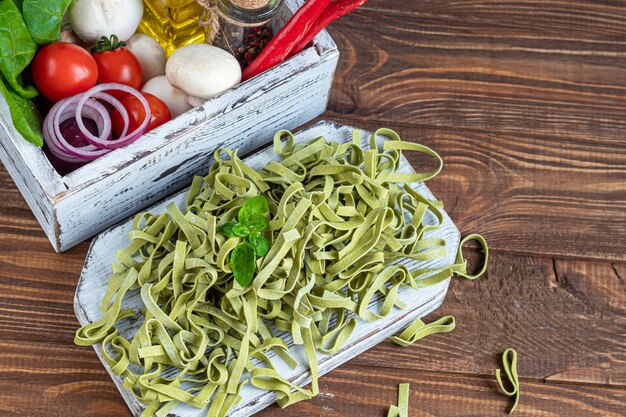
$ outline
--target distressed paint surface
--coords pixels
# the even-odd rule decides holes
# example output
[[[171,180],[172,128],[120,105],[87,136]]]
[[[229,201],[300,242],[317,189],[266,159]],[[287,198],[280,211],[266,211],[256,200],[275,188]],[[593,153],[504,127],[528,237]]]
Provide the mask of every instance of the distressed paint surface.
[[[434,310],[443,302],[449,284],[449,279],[437,285],[416,291],[407,287],[399,291],[399,297],[408,305],[404,311],[396,309],[388,316],[378,321],[367,323],[359,320],[356,330],[340,352],[332,356],[318,354],[320,375],[323,375],[401,330],[417,318],[422,317]],[[99,305],[106,288],[115,252],[130,242],[127,236],[132,227],[130,220],[103,233],[94,240],[90,249],[77,287],[74,305],[75,311],[81,325],[96,321],[101,315]],[[407,261],[403,263],[410,269],[448,265],[454,262],[460,239],[459,231],[445,212],[442,227],[426,236],[431,237],[440,237],[446,240],[446,258],[425,262]],[[243,401],[229,412],[229,417],[243,417],[252,415],[276,401],[275,394],[246,385],[242,391]],[[321,136],[340,142],[351,141],[353,128],[326,122],[321,122],[295,135],[297,141],[312,139]],[[294,370],[276,361],[277,368],[285,378],[299,384],[309,383],[310,379],[302,346],[294,346],[289,335],[283,334],[284,339],[291,348],[290,352],[300,365]],[[247,165],[261,169],[269,160],[279,160],[270,147],[245,159]],[[110,374],[132,412],[136,416],[141,414],[142,406],[123,386],[120,378]],[[182,405],[175,409],[173,415],[177,417],[198,417],[206,415],[206,411]],[[167,204],[174,202],[183,209],[187,191],[183,192],[151,208],[150,212],[163,212]],[[127,319],[121,323],[120,334],[127,337],[135,332],[140,324]],[[123,308],[140,309],[142,305],[139,295],[135,294],[127,299]],[[411,184],[419,193],[432,200],[433,196],[424,184]],[[401,172],[414,172],[408,161],[403,158]],[[371,133],[363,131],[361,135],[364,147]],[[370,305],[370,309],[376,310],[382,301],[375,299]],[[94,346],[96,353],[102,362],[100,346]],[[436,220],[432,217],[426,220],[432,222]],[[104,367],[111,372],[103,360]]]
[[[17,132],[12,122],[8,104],[0,93],[0,159],[18,187],[48,237],[54,236],[54,208],[52,202],[54,196],[59,194],[66,190],[61,178],[49,163],[47,158],[41,150],[28,142]]]
[[[9,171],[57,252],[64,251],[147,206],[188,185],[193,175],[203,172],[208,167],[213,150],[221,146],[239,148],[242,154],[250,152],[269,142],[274,132],[281,129],[294,129],[320,115],[326,110],[338,57],[338,49],[325,31],[315,39],[314,46],[272,69],[208,101],[203,105],[148,133],[135,143],[115,151],[63,177],[56,173],[41,150],[29,144],[14,130],[5,100],[0,95],[0,119],[3,128],[0,132],[0,158]],[[302,4],[302,0],[288,0],[280,18],[284,21]]]

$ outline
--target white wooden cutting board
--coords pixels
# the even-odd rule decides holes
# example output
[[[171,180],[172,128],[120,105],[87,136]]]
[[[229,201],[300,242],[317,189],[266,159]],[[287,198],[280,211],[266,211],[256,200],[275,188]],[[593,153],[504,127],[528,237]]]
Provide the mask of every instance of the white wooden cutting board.
[[[338,353],[332,356],[319,354],[319,370],[322,375],[402,330],[417,318],[425,316],[441,305],[448,289],[449,279],[437,285],[416,291],[410,288],[404,288],[399,291],[399,296],[408,306],[403,310],[396,309],[385,318],[375,322],[367,323],[360,320],[351,338]],[[128,232],[132,230],[131,218],[129,220],[102,233],[92,242],[76,291],[74,304],[75,312],[82,326],[98,319],[102,314],[98,308],[105,292],[115,252],[129,243]],[[422,262],[408,261],[403,263],[411,269],[449,265],[453,263],[460,243],[460,233],[445,211],[443,224],[438,230],[426,234],[427,237],[440,237],[446,240],[446,257],[435,261]],[[242,401],[227,414],[231,417],[250,416],[276,401],[275,395],[246,384],[242,391]],[[295,135],[297,141],[322,137],[339,142],[351,141],[353,128],[328,122],[321,122]],[[285,378],[298,384],[311,382],[302,346],[294,346],[289,335],[283,334],[293,356],[300,364],[295,370],[278,368]],[[122,385],[122,379],[113,375],[104,361],[103,363],[134,415],[139,416],[144,408]],[[258,170],[271,160],[279,160],[270,147],[245,159],[246,163]],[[181,417],[197,417],[206,416],[206,411],[180,404],[170,416]],[[183,210],[187,191],[183,191],[148,210],[154,213],[163,212],[167,204],[174,201]],[[130,337],[142,323],[128,319],[119,324],[120,335]],[[128,297],[122,308],[130,307],[138,310],[142,307],[140,296]],[[435,198],[424,184],[412,184],[418,192],[429,199]],[[414,172],[407,160],[403,158],[401,172]],[[365,149],[371,133],[362,131],[362,138]],[[370,309],[375,310],[380,301],[373,299]],[[100,346],[94,346],[97,355],[102,360]],[[426,219],[427,223],[435,222],[434,216],[429,213],[431,217]]]

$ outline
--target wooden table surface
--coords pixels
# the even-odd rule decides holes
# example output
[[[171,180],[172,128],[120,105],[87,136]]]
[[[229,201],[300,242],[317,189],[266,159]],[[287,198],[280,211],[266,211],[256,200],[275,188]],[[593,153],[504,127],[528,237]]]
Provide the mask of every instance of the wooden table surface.
[[[463,233],[480,232],[488,239],[493,254],[487,275],[479,281],[454,280],[444,305],[431,318],[453,313],[459,325],[453,333],[433,336],[405,349],[387,341],[322,378],[320,396],[282,411],[274,406],[260,416],[383,416],[396,397],[398,383],[411,382],[410,416],[504,416],[510,402],[497,391],[494,376],[501,352],[509,346],[518,349],[522,396],[516,416],[625,417],[626,411],[626,1],[440,0],[406,1],[372,0],[363,8],[329,29],[342,53],[326,118],[366,128],[391,127],[406,139],[423,143],[441,152],[446,164],[443,173],[429,183]],[[6,171],[1,170],[0,181],[0,416],[130,416],[129,412],[92,349],[75,347],[72,340],[77,324],[72,308],[73,294],[89,243],[85,243],[62,255],[56,255]]]

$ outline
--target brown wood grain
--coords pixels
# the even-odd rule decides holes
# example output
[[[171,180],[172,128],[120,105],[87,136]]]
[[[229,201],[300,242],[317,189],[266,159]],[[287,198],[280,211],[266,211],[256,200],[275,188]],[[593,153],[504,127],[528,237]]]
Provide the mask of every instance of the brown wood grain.
[[[2,197],[0,200],[0,215],[2,215],[9,210],[28,210],[28,207],[24,199],[15,185],[15,184],[3,165],[0,162],[0,189],[2,193]]]
[[[504,416],[512,401],[498,392],[493,375],[480,377],[458,374],[443,374],[436,372],[419,372],[395,369],[382,372],[370,372],[370,367],[353,366],[349,363],[320,380],[321,395],[309,402],[297,404],[293,407],[283,410],[273,407],[259,414],[260,417],[267,417],[279,414],[286,417],[315,416],[381,417],[387,414],[390,404],[397,404],[397,386],[401,383],[410,383],[409,417],[477,417]],[[561,417],[565,416],[588,417],[622,417],[626,404],[626,391],[622,389],[560,384],[546,384],[539,382],[522,380],[522,396],[514,416]]]
[[[60,345],[54,343],[15,341],[0,341],[0,415],[10,417],[84,416],[89,417],[131,416],[129,411],[92,349],[83,349],[70,344]]]
[[[624,104],[626,96],[626,9],[623,2],[604,4],[585,2],[487,2],[467,0],[439,2],[409,2],[379,1],[332,26],[331,31],[343,54],[333,91],[330,109],[337,117],[391,122],[546,135],[590,140],[590,147],[596,138],[623,143],[626,111]]]
[[[76,330],[76,320],[72,308],[73,296],[88,246],[87,242],[63,254],[55,254],[47,238],[32,214],[23,209],[7,210],[0,218],[0,340],[21,340],[25,342],[33,340],[70,343],[70,335]]]
[[[430,184],[462,229],[484,231],[494,248],[521,253],[536,253],[563,256],[626,260],[626,133],[624,123],[626,119],[626,9],[624,2],[449,1],[402,2],[375,0],[367,3],[367,7],[331,28],[345,59],[341,60],[331,102],[331,114],[340,120],[362,125],[366,119],[368,128],[388,126],[401,130],[406,138],[432,145],[443,154],[447,167],[443,174]]]
[[[443,173],[429,183],[463,233],[482,232],[494,250],[487,276],[476,282],[455,279],[443,307],[428,319],[452,313],[459,324],[453,334],[435,335],[405,349],[386,342],[321,379],[321,396],[283,411],[273,406],[259,416],[383,416],[396,399],[398,383],[411,382],[411,416],[504,416],[510,401],[497,392],[493,375],[503,349],[514,346],[519,351],[522,398],[515,416],[552,417],[616,417],[626,415],[626,115],[626,1],[448,0],[403,1],[372,0],[362,9],[334,24],[330,30],[342,53],[326,117],[368,129],[384,126],[396,129],[405,139],[423,143],[441,152],[446,164]],[[72,310],[73,294],[89,243],[57,256],[6,171],[0,167],[0,411],[2,417],[83,416],[88,417],[131,416],[92,349],[72,345],[77,323]],[[430,166],[426,159],[408,155],[415,167]],[[474,262],[476,252],[467,251]]]
[[[444,202],[447,211],[463,233],[479,232],[485,235],[492,249],[518,253],[626,261],[626,140],[622,143],[609,140],[595,139],[592,147],[587,140],[572,138],[568,140],[536,134],[492,133],[452,128],[412,127],[390,123],[338,119],[339,122],[354,123],[371,130],[384,126],[394,128],[404,140],[422,143],[438,151],[444,159],[444,168],[441,174],[428,182],[429,189]],[[433,159],[410,152],[406,154],[413,166],[428,168]]]
[[[451,22],[468,27],[479,26],[484,33],[495,33],[506,28],[510,37],[523,35],[533,38],[544,37],[549,40],[560,40],[578,44],[585,44],[597,41],[619,41],[625,30],[626,16],[624,9],[626,2],[622,0],[599,0],[591,2],[584,0],[552,1],[520,0],[424,0],[417,2],[399,2],[392,0],[370,0],[360,9],[413,15],[420,26],[437,27],[450,26]]]
[[[457,327],[453,333],[436,335],[405,348],[386,342],[356,358],[353,363],[365,366],[379,366],[382,358],[394,359],[381,361],[385,366],[406,369],[488,374],[498,366],[499,354],[509,347],[513,347],[519,352],[519,373],[521,377],[552,381],[589,383],[626,386],[626,287],[610,263],[584,262],[499,254],[493,254],[487,275],[476,282],[457,278],[453,281],[443,306],[426,321],[450,314],[457,318]]]
[[[351,362],[320,379],[321,394],[313,400],[297,404],[284,410],[272,406],[258,416],[368,416],[377,417],[385,414],[390,405],[396,403],[397,384],[411,383],[410,416],[483,416],[502,416],[510,403],[510,399],[498,393],[494,377],[409,370],[363,367]],[[8,417],[39,417],[79,415],[85,417],[130,416],[128,409],[91,349],[32,342],[26,350],[21,342],[0,342],[0,415]],[[522,395],[520,405],[515,415],[551,417],[564,416],[595,417],[618,417],[626,405],[626,389],[566,384],[554,384],[522,379]]]

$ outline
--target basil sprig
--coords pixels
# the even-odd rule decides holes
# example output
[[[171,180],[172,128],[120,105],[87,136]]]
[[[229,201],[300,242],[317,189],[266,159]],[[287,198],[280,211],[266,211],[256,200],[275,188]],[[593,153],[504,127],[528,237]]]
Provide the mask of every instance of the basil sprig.
[[[242,287],[246,287],[252,282],[256,268],[256,259],[266,255],[270,248],[270,242],[260,233],[269,227],[269,222],[265,215],[269,210],[267,199],[263,196],[256,196],[245,202],[238,214],[238,221],[231,221],[227,222],[220,227],[220,232],[227,237],[238,237],[243,238],[243,241],[237,245],[231,253],[230,260],[231,267],[235,279]]]

